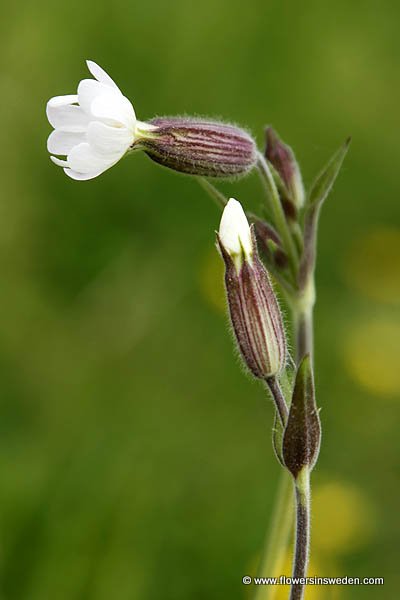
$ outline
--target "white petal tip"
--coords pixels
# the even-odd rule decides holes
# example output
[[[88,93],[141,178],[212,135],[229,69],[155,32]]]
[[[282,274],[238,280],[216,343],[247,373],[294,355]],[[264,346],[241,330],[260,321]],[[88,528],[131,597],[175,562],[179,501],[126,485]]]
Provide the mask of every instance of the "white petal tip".
[[[51,155],[50,158],[52,162],[58,166],[63,167],[68,167],[68,161],[60,159],[56,157]]]
[[[78,96],[76,95],[64,95],[60,96],[53,97],[47,102],[47,106],[50,107],[58,107],[76,103],[78,102]]]
[[[95,79],[100,82],[119,91],[118,87],[109,75],[95,62],[91,60],[87,59],[86,64],[90,72]]]
[[[228,202],[224,210],[221,220],[219,234],[222,243],[230,255],[240,255],[243,250],[247,257],[252,255],[252,244],[250,228],[244,211],[240,203],[232,197]]]
[[[64,168],[64,171],[67,176],[74,180],[79,181],[85,181],[93,179],[100,175],[103,171],[91,173],[80,173],[69,168]]]

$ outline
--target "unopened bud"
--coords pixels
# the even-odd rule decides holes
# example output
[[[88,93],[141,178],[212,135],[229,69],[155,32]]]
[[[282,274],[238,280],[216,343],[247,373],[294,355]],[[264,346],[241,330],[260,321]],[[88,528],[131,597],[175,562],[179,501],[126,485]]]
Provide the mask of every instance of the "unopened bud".
[[[165,117],[152,119],[148,124],[149,128],[137,142],[137,146],[144,150],[152,160],[164,166],[183,173],[208,177],[217,177],[221,178],[245,175],[255,166],[257,159],[257,150],[255,142],[249,134],[236,126],[194,118]]]
[[[296,480],[305,466],[311,471],[317,460],[320,446],[321,430],[319,415],[315,400],[315,395],[312,368],[309,355],[306,355],[301,362],[297,372],[288,418],[283,435],[282,446],[282,455],[284,463]]]
[[[280,269],[286,268],[288,264],[288,258],[286,253],[283,249],[280,237],[272,226],[268,223],[254,216],[253,222],[257,240],[258,246],[261,256],[268,261],[272,261],[273,264]]]
[[[289,216],[296,216],[290,214],[303,206],[304,202],[304,188],[299,167],[292,149],[287,145],[283,143],[272,127],[266,128],[266,145],[265,156],[272,165],[280,177],[285,187],[287,193],[287,197],[282,197],[282,204]]]
[[[286,360],[286,340],[279,306],[267,272],[258,255],[254,230],[254,226],[250,227],[240,203],[231,198],[224,211],[221,221],[220,230],[217,238],[220,251],[225,264],[225,283],[231,322],[240,351],[246,365],[255,377],[264,379],[274,376],[284,367]]]

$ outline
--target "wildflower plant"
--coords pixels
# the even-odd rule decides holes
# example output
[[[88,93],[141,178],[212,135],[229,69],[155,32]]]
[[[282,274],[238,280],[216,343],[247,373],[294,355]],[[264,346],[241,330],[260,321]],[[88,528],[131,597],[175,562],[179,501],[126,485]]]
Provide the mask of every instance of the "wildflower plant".
[[[48,139],[48,149],[54,162],[72,179],[87,180],[98,176],[128,154],[142,150],[154,161],[168,168],[195,177],[223,211],[217,238],[217,247],[225,265],[225,284],[228,309],[236,341],[244,364],[252,376],[264,382],[275,407],[272,441],[276,457],[284,470],[270,532],[257,575],[266,577],[280,575],[282,566],[276,558],[284,554],[290,533],[293,498],[296,508],[296,529],[293,563],[293,577],[306,577],[309,557],[311,496],[310,475],[318,459],[321,436],[321,428],[314,383],[313,362],[313,310],[316,297],[314,277],[316,261],[318,223],[321,209],[334,184],[349,146],[349,138],[335,153],[306,193],[294,151],[283,142],[271,127],[266,128],[265,148],[260,151],[247,131],[235,126],[199,118],[159,117],[146,122],[137,121],[132,105],[105,71],[91,61],[86,61],[93,78],[80,81],[76,94],[52,98],[47,105],[47,116],[54,129]],[[252,172],[258,173],[264,188],[263,211],[258,215],[245,211],[236,199],[227,200],[212,181],[246,175]],[[285,325],[273,286],[279,288],[291,310]],[[304,596],[304,584],[301,579],[291,585],[290,600],[301,600]],[[289,352],[285,333],[291,327],[294,332],[293,357]],[[256,586],[254,600],[260,600],[263,586]]]

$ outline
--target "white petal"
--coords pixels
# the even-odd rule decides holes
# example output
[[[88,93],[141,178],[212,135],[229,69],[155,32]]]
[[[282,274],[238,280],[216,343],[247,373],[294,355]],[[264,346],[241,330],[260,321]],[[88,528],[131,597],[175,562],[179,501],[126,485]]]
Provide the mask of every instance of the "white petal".
[[[111,125],[116,123],[124,126],[134,132],[135,130],[136,119],[134,110],[132,105],[126,97],[122,96],[101,95],[94,99],[91,106],[91,112],[93,116],[106,122]]]
[[[109,86],[92,79],[81,80],[78,86],[78,94],[79,104],[86,113],[91,114],[91,106],[94,100],[99,96],[109,96],[113,98],[120,96],[122,96],[118,89]]]
[[[70,104],[77,103],[78,101],[78,96],[76,95],[65,95],[61,96],[57,96],[52,98],[48,101],[48,105],[53,107],[62,106]]]
[[[115,155],[112,157],[98,154],[92,149],[88,143],[82,143],[73,148],[68,156],[68,164],[71,169],[80,173],[90,173],[105,170],[114,164],[121,157]]]
[[[100,82],[116,89],[119,91],[119,89],[115,83],[107,73],[98,65],[93,61],[87,59],[86,63],[91,74]]]
[[[55,165],[63,167],[68,167],[68,161],[60,159],[59,158],[54,156],[50,156],[50,158]]]
[[[89,118],[78,105],[59,105],[55,106],[49,103],[48,102],[46,111],[48,120],[53,127],[62,129],[65,131],[70,131],[81,132],[85,131],[89,122]]]
[[[121,155],[125,153],[134,140],[132,132],[125,128],[118,128],[109,126],[99,121],[94,121],[89,124],[87,135],[87,139],[92,148],[98,153],[102,155],[110,155],[114,158],[114,155],[119,153]]]
[[[64,168],[64,172],[72,179],[80,181],[83,181],[92,179],[104,172],[104,170],[88,173],[80,173],[71,169],[67,168]]]
[[[249,225],[246,216],[240,203],[232,198],[228,202],[224,210],[221,220],[219,234],[222,244],[231,256],[239,255],[244,251],[245,255],[249,257],[253,254],[251,235]]]
[[[80,132],[67,132],[57,129],[52,132],[48,138],[47,143],[47,148],[50,153],[54,154],[63,155],[67,155],[71,151],[73,147],[85,141],[86,141],[86,133]]]

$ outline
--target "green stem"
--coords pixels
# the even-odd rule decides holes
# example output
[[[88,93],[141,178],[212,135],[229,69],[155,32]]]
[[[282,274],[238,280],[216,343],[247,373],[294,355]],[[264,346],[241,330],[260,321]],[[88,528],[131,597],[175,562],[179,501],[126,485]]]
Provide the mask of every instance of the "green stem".
[[[269,197],[275,225],[280,235],[286,251],[288,255],[293,275],[297,274],[299,259],[294,241],[284,213],[277,188],[267,161],[260,151],[258,154],[258,171],[263,183]]]
[[[196,177],[197,180],[201,186],[211,197],[216,203],[219,208],[224,209],[227,203],[227,199],[223,193],[218,190],[215,186],[206,179],[202,177]]]
[[[304,288],[294,296],[288,298],[291,307],[294,326],[294,341],[296,353],[296,363],[299,364],[302,358],[308,353],[312,359],[314,351],[314,344],[313,335],[314,331],[313,324],[313,313],[315,301],[315,294],[314,271],[309,276]]]
[[[297,313],[296,333],[296,340],[295,344],[296,352],[296,362],[299,363],[306,354],[310,354],[311,358],[313,354],[313,311],[312,307],[306,307]]]
[[[306,577],[309,557],[310,535],[310,504],[311,500],[310,489],[310,473],[308,467],[304,467],[298,476],[295,482],[296,514],[296,528],[295,551],[292,576],[297,579]],[[302,600],[304,596],[305,585],[302,583],[293,583],[291,589],[290,596],[290,600]]]

